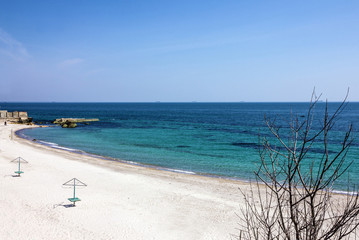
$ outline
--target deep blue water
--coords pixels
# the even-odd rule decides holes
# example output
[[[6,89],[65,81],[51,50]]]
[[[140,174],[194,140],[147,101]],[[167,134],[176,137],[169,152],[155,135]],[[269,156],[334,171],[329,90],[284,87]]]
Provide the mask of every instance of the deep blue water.
[[[272,138],[265,124],[264,115],[276,118],[276,123],[282,127],[281,132],[285,138],[288,134],[288,123],[292,115],[298,115],[300,120],[306,112],[310,103],[1,103],[0,108],[12,111],[26,111],[37,122],[48,123],[56,118],[66,117],[83,118],[99,118],[100,122],[94,122],[89,125],[81,125],[74,129],[64,129],[60,127],[40,128],[25,130],[23,133],[31,138],[53,143],[66,147],[113,158],[136,162],[149,165],[198,173],[249,180],[254,178],[253,172],[259,165],[259,131],[262,137]],[[354,125],[353,136],[357,138],[359,129],[359,103],[349,103],[340,116],[330,136],[329,143],[331,154],[338,150],[344,133],[350,123]],[[347,157],[347,162],[354,161],[350,169],[351,179],[354,184],[359,183],[359,141],[355,139]],[[323,117],[325,103],[319,103],[316,108],[316,113],[312,128],[317,129],[320,124],[319,118]],[[314,145],[308,157],[314,159],[319,157],[318,153],[323,152],[320,143]],[[340,103],[329,103],[329,110],[330,114],[338,107]],[[338,183],[337,188],[343,188],[347,180],[347,175]]]

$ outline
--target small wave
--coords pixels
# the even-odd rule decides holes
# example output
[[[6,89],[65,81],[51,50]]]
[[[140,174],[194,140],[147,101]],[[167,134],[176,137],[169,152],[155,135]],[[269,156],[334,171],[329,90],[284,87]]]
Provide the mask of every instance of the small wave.
[[[197,173],[190,171],[181,170],[175,169],[165,169],[165,170],[173,172],[183,173],[187,174],[191,174],[195,175]]]
[[[52,148],[64,150],[72,152],[76,152],[80,153],[82,152],[81,150],[65,147],[64,147],[52,142],[43,141],[41,140],[37,140],[36,142],[41,144],[44,145],[45,145]]]
[[[357,195],[358,193],[359,192],[351,191],[347,192],[349,191],[332,190],[333,194],[334,193],[345,195]]]
[[[58,144],[50,142],[42,141],[43,140],[38,140],[35,142],[49,146],[58,146]]]
[[[36,142],[44,145],[57,148],[61,148],[62,147],[57,144],[52,142],[50,142],[40,140],[37,140]]]
[[[58,146],[52,146],[55,148],[69,151],[74,152],[82,152],[80,150],[76,149],[69,148],[65,147],[63,147],[56,145]]]

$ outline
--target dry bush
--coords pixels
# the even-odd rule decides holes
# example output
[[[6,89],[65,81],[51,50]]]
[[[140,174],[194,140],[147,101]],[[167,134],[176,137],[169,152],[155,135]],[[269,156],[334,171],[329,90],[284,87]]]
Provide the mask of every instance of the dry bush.
[[[276,121],[269,118],[265,118],[266,123],[275,140],[261,137],[260,162],[259,170],[255,172],[256,180],[251,186],[251,191],[242,192],[245,202],[240,215],[240,226],[238,239],[295,239],[299,240],[336,239],[356,239],[356,230],[358,226],[359,204],[359,195],[355,189],[349,189],[349,179],[347,190],[348,194],[336,194],[332,193],[333,185],[348,169],[352,162],[346,162],[346,156],[352,142],[352,126],[350,125],[342,140],[340,148],[336,151],[329,150],[328,136],[346,105],[346,97],[333,114],[329,115],[328,110],[328,103],[326,103],[324,115],[319,128],[313,126],[315,108],[319,98],[313,93],[311,102],[306,116],[293,116],[288,122],[288,132],[285,138],[282,134],[281,127],[276,126]],[[313,158],[309,157],[312,148],[319,145],[321,150],[320,157]]]

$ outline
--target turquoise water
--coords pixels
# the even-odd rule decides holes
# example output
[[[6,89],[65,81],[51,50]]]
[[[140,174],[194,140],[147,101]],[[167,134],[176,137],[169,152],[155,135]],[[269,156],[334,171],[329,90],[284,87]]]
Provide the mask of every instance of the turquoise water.
[[[73,117],[100,118],[100,122],[94,122],[89,125],[81,125],[74,129],[64,129],[60,127],[40,128],[26,130],[21,133],[32,139],[49,143],[55,143],[66,148],[77,149],[90,153],[138,163],[200,174],[252,180],[259,161],[259,141],[258,134],[271,138],[264,121],[264,115],[276,117],[278,125],[282,126],[283,135],[287,130],[287,122],[292,114],[304,115],[309,103],[2,103],[1,108],[11,111],[16,110],[27,111],[34,121],[45,123],[59,117]],[[354,124],[354,137],[358,135],[359,111],[359,103],[350,103],[340,117],[330,137],[330,148],[333,152],[339,149],[342,137],[350,122]],[[352,182],[358,183],[359,163],[359,145],[356,139],[347,157],[348,161],[355,161],[350,169]],[[308,157],[317,159],[322,148],[319,144],[314,146]],[[316,117],[322,116],[324,109],[324,104],[318,104]],[[328,111],[334,111],[338,103],[330,103]],[[347,178],[338,183],[338,188],[345,185]],[[320,122],[315,120],[313,127],[318,129]]]

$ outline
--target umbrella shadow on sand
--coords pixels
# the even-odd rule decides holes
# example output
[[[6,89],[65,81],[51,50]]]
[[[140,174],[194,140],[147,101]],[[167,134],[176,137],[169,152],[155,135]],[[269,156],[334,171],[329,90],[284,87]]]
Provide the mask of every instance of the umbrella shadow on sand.
[[[54,209],[58,207],[71,208],[77,206],[72,203],[68,204],[64,204],[64,202],[60,202],[62,203],[54,204],[53,207]]]

